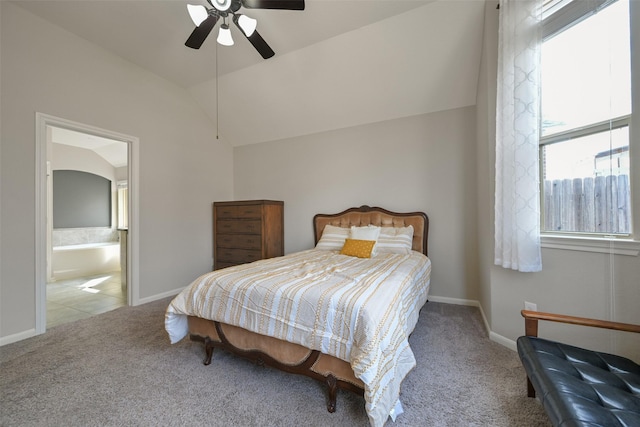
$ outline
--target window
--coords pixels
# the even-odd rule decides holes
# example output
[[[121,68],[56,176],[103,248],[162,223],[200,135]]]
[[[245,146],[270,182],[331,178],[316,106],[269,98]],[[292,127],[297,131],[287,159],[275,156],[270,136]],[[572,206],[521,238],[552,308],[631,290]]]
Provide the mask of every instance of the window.
[[[629,127],[631,120],[631,80],[629,0],[583,2],[562,0],[548,0],[546,4],[548,13],[544,20],[544,40],[542,48],[542,82],[541,105],[542,112],[540,150],[541,167],[542,231],[549,233],[586,233],[596,235],[631,235],[630,164]]]
[[[117,229],[128,229],[128,181],[119,181],[117,184]]]

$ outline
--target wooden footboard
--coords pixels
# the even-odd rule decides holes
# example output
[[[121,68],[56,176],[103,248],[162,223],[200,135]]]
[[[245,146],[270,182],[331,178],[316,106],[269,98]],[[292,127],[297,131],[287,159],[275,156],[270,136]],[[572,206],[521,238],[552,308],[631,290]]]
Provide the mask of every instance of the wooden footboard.
[[[294,344],[282,341],[275,338],[260,335],[234,326],[195,317],[189,317],[190,338],[194,341],[204,342],[205,354],[204,364],[209,365],[212,360],[214,348],[218,347],[249,360],[260,366],[270,366],[286,372],[303,375],[310,377],[326,385],[328,390],[327,410],[332,413],[336,410],[337,389],[347,390],[362,396],[364,395],[364,384],[356,378],[349,364],[332,356]]]

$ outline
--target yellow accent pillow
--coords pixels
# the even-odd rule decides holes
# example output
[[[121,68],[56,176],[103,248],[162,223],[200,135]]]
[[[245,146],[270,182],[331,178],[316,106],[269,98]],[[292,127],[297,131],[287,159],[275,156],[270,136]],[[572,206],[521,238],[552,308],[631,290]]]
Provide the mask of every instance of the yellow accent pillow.
[[[376,242],[375,240],[363,240],[351,239],[347,238],[343,247],[340,254],[362,258],[370,258],[374,246]]]

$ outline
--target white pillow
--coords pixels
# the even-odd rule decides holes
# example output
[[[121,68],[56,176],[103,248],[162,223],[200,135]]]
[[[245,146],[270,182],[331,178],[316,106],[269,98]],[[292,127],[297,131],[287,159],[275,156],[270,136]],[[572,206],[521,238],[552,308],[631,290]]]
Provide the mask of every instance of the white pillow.
[[[338,227],[327,224],[324,228],[321,237],[316,246],[316,249],[325,250],[341,250],[346,240],[349,236],[350,229],[346,228]]]
[[[351,226],[349,237],[350,239],[359,240],[363,240],[376,241],[371,252],[372,257],[377,253],[377,249],[376,249],[378,237],[380,234],[381,227],[375,226],[373,225],[363,226],[364,227]]]
[[[370,225],[362,227],[351,226],[350,233],[350,238],[358,240],[372,240],[377,241],[379,234],[380,236],[381,227]]]
[[[382,227],[375,248],[378,253],[386,253],[407,254],[411,253],[413,240],[414,229],[412,225],[405,227]]]

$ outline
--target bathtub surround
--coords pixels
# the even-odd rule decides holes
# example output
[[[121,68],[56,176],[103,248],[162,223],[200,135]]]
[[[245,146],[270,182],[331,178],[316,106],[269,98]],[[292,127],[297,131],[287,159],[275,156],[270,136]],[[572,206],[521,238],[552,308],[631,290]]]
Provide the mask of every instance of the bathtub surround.
[[[66,280],[91,275],[121,271],[121,250],[118,230],[114,228],[90,227],[89,228],[55,229],[52,232],[51,273],[50,281]]]
[[[52,269],[53,281],[75,278],[90,275],[113,272],[120,272],[121,268],[120,263],[120,252],[121,250],[119,242],[106,242],[104,243],[94,243],[54,247],[52,251]]]
[[[118,232],[115,228],[101,227],[99,228],[94,227],[80,228],[56,229],[52,230],[52,247],[88,244],[110,242],[116,243],[119,241],[118,236]]]

